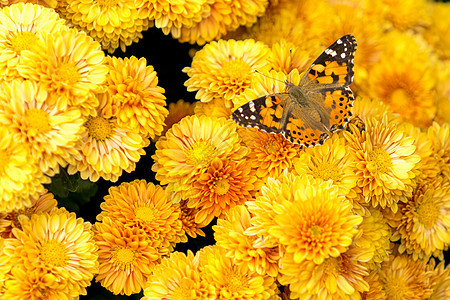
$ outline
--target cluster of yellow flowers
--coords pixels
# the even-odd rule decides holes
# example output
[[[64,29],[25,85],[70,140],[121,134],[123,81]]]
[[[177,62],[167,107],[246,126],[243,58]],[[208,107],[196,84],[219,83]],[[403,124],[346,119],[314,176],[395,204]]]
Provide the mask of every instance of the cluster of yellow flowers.
[[[445,266],[444,255],[450,244],[450,40],[447,31],[450,26],[450,5],[419,0],[394,1],[224,0],[82,2],[78,0],[47,2],[43,6],[19,3],[0,9],[0,299],[70,299],[84,294],[93,277],[114,294],[144,293],[143,299],[446,299],[450,297],[450,268]],[[313,60],[336,39],[351,32],[356,38],[353,117],[344,130],[332,134],[322,145],[307,148],[287,141],[285,137],[238,125],[229,118],[235,109],[258,97],[286,91],[286,81],[297,85]],[[183,42],[207,44],[194,55],[191,66],[185,68],[187,91],[196,91],[196,105],[181,100],[165,109],[165,100],[155,72],[144,59],[105,57],[100,47],[111,51],[137,41],[143,31],[153,25]],[[62,166],[70,175],[80,171],[82,179],[117,181],[123,171],[132,172],[151,139],[156,140],[152,169],[158,184],[139,179],[111,187],[93,226],[63,209],[43,187]],[[206,234],[201,230],[218,218],[213,227],[215,244],[187,254],[175,251],[176,244]]]

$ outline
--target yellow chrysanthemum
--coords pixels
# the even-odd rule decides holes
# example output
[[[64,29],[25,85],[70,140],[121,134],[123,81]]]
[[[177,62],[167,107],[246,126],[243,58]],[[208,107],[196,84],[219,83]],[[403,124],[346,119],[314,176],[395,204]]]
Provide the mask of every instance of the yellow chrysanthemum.
[[[82,0],[63,0],[58,3],[57,10],[69,24],[85,32],[102,45],[102,48],[112,54],[119,46],[124,53],[127,46],[131,46],[132,42],[136,42],[143,37],[141,33],[149,28],[154,24],[148,18],[149,11],[143,8],[144,1],[140,0],[125,0],[109,2]]]
[[[197,235],[204,236],[205,236],[205,233],[200,229],[202,228],[208,225],[209,224],[202,223],[198,223],[195,221],[195,217],[197,213],[198,213],[200,209],[198,208],[188,208],[187,205],[188,200],[182,200],[180,203],[180,207],[181,211],[180,220],[181,220],[183,229],[186,233],[187,234],[193,238],[197,238]]]
[[[43,183],[49,183],[49,178],[44,175],[39,167],[39,162],[32,156],[30,151],[26,144],[16,142],[21,138],[8,130],[7,127],[0,126],[0,212],[8,213],[14,210],[20,209],[31,206],[31,197],[37,198],[44,190]]]
[[[40,82],[51,94],[55,95],[54,99],[55,103],[60,111],[72,106],[76,106],[85,114],[89,114],[98,104],[97,98],[93,94],[102,91],[108,70],[105,64],[105,56],[98,43],[84,33],[73,29],[65,31],[59,31],[58,34],[50,34],[46,36],[45,43],[45,47],[39,52],[26,51],[22,52],[21,64],[17,67],[21,76]]]
[[[42,299],[48,295],[64,295],[61,299],[67,299],[77,297],[81,295],[86,295],[86,287],[90,285],[93,275],[98,272],[97,249],[91,230],[91,224],[61,208],[53,210],[49,213],[32,214],[31,219],[24,217],[20,218],[22,230],[16,228],[12,230],[15,238],[5,239],[3,252],[0,256],[1,265],[9,264],[11,268],[5,283],[6,290],[2,297],[6,299]]]
[[[203,102],[209,102],[216,98],[222,98],[225,102],[225,106],[232,107],[232,101],[234,97],[238,96],[246,90],[250,85],[255,70],[262,71],[269,66],[267,60],[269,57],[270,49],[262,43],[250,39],[242,41],[228,40],[229,41],[221,40],[217,42],[212,42],[196,53],[193,59],[191,67],[184,67],[183,72],[187,73],[190,78],[185,83],[188,91],[198,91],[195,97]]]
[[[388,260],[390,253],[391,246],[390,244],[391,230],[386,219],[383,218],[383,214],[375,208],[370,207],[368,208],[369,214],[363,216],[363,222],[357,227],[362,233],[355,239],[355,246],[366,249],[372,253],[372,257],[369,266],[370,270],[377,269],[383,261]]]
[[[290,170],[293,165],[293,158],[297,156],[302,147],[291,143],[280,134],[272,134],[261,131],[254,128],[244,128],[237,130],[244,143],[248,147],[249,151],[247,156],[248,160],[247,163],[256,170],[256,175],[261,178],[273,177],[277,177],[286,169]]]
[[[99,272],[96,276],[96,281],[114,294],[129,295],[140,292],[144,288],[144,284],[149,278],[154,266],[158,263],[161,256],[149,241],[149,237],[145,230],[136,226],[127,226],[119,220],[114,220],[109,217],[103,217],[101,222],[95,223],[93,232],[96,243],[99,248],[98,252]]]
[[[209,224],[213,218],[219,216],[233,207],[244,203],[251,198],[251,194],[255,189],[254,184],[256,180],[255,174],[245,160],[237,162],[225,159],[214,159],[209,166],[203,173],[199,174],[197,179],[193,183],[188,195],[187,208],[198,208],[199,210],[195,216],[195,222]]]
[[[342,300],[358,299],[359,293],[369,290],[369,285],[363,278],[369,274],[363,265],[370,257],[364,249],[352,246],[344,253],[342,253],[336,257],[328,257],[320,264],[316,264],[312,261],[308,260],[304,260],[299,263],[295,262],[295,253],[287,253],[280,259],[280,271],[279,282],[284,285],[289,285],[292,299],[323,299]]]
[[[89,116],[84,124],[86,129],[77,145],[81,155],[81,158],[76,158],[74,162],[70,163],[67,170],[69,174],[73,174],[79,171],[82,179],[89,179],[95,183],[100,177],[113,182],[117,181],[124,171],[129,173],[135,169],[137,163],[142,155],[145,155],[144,147],[148,146],[150,141],[132,130],[129,126],[122,127],[118,125],[116,117],[106,117],[103,109],[110,98],[105,94],[98,95],[101,105],[97,110],[97,116],[93,117]]]
[[[431,255],[444,259],[443,251],[448,249],[450,242],[450,220],[448,217],[450,214],[450,186],[449,182],[445,182],[440,178],[436,178],[415,190],[412,197],[402,209],[402,216],[401,223],[396,229],[391,239],[392,241],[401,240],[401,244],[397,250],[401,253],[406,252],[411,255],[415,259],[428,260]]]
[[[276,278],[278,273],[278,263],[280,256],[278,247],[269,248],[265,247],[253,247],[254,237],[244,234],[245,230],[251,226],[250,221],[251,217],[246,207],[242,205],[229,210],[225,215],[225,219],[217,219],[217,225],[212,227],[214,231],[214,236],[217,245],[227,250],[226,256],[232,258],[237,265],[246,264],[252,272],[256,272],[261,275],[269,275]]]
[[[175,124],[177,123],[183,118],[187,116],[193,115],[195,110],[197,106],[197,103],[193,104],[192,104],[181,99],[180,99],[175,103],[169,103],[168,108],[169,113],[168,114],[164,122],[163,131],[159,135],[164,136],[168,130],[169,129]]]
[[[353,162],[352,158],[346,145],[346,140],[337,134],[334,134],[321,145],[314,147],[305,148],[300,154],[298,158],[294,158],[293,165],[295,170],[298,175],[305,174],[311,175],[315,178],[323,181],[327,181],[331,180],[333,184],[338,187],[340,193],[347,196],[351,190],[356,186],[357,176],[353,173],[351,165]]]
[[[408,0],[402,1],[401,5],[398,1],[393,0],[383,0],[384,7],[382,12],[387,20],[391,23],[393,27],[401,31],[405,31],[409,29],[417,30],[430,24],[430,20],[429,3],[424,0]]]
[[[231,115],[232,113],[231,108],[227,107],[226,106],[224,101],[220,98],[216,98],[206,103],[202,102],[196,102],[194,111],[197,116],[207,116],[220,118],[224,118],[228,119]]]
[[[411,257],[404,255],[399,256],[391,256],[389,261],[383,263],[379,273],[381,282],[387,299],[397,300],[412,299],[428,299],[432,292],[431,278],[432,272],[426,262],[419,260],[415,261]]]
[[[100,221],[107,217],[122,224],[128,228],[141,228],[147,235],[147,242],[157,249],[162,254],[168,254],[174,244],[180,242],[186,242],[187,238],[184,233],[180,217],[180,208],[179,204],[173,204],[166,196],[164,189],[160,186],[144,180],[136,180],[129,183],[125,182],[117,187],[110,187],[109,194],[104,197],[104,202],[100,205],[102,212],[96,217]]]
[[[215,39],[219,39],[228,32],[235,30],[240,26],[249,26],[256,22],[257,17],[261,17],[264,13],[268,4],[268,0],[216,0],[214,1],[208,1],[210,8],[206,10],[200,22],[194,23],[192,27],[182,27],[179,35],[173,35],[181,41],[179,42],[188,42],[192,44],[197,43],[198,45],[202,45]]]
[[[403,119],[412,123],[417,126],[424,127],[429,126],[436,113],[436,102],[437,98],[435,89],[437,78],[434,74],[435,67],[430,48],[425,41],[421,40],[415,36],[396,33],[392,33],[386,37],[389,47],[385,47],[384,52],[378,62],[376,62],[370,70],[367,83],[369,95],[373,98],[378,99],[389,105],[393,112],[399,113]]]
[[[268,229],[268,233],[277,239],[285,249],[286,253],[293,253],[294,262],[299,263],[304,260],[311,260],[318,264],[322,263],[329,256],[336,257],[345,252],[352,242],[353,236],[357,233],[356,226],[362,222],[362,217],[350,213],[352,207],[350,203],[345,201],[343,196],[338,193],[338,188],[332,186],[330,182],[324,182],[309,180],[307,176],[303,175],[294,179],[291,187],[292,191],[286,195],[287,185],[280,190],[272,190],[273,195],[276,196],[277,209],[274,221],[276,225]]]
[[[350,127],[353,127],[352,133],[344,131],[344,135],[348,141],[348,145],[351,154],[354,158],[353,171],[357,176],[357,192],[362,203],[371,203],[374,208],[379,205],[383,208],[389,207],[393,212],[397,212],[397,205],[398,201],[407,202],[407,198],[411,197],[413,188],[415,184],[415,168],[420,159],[418,155],[414,154],[416,149],[413,138],[409,137],[404,131],[398,128],[396,123],[390,122],[385,117],[381,119],[368,119],[365,123],[365,131],[361,132],[351,124]]]
[[[73,157],[80,156],[75,148],[76,143],[81,137],[84,122],[79,109],[73,107],[69,107],[65,109],[58,109],[52,102],[52,94],[45,89],[42,84],[31,81],[25,81],[17,79],[11,82],[0,85],[0,124],[9,128],[15,133],[18,133],[19,141],[30,146],[32,156],[39,160],[41,170],[46,174],[51,176],[59,172],[59,165],[65,167],[67,163],[73,161]]]
[[[168,131],[166,136],[160,138],[156,144],[156,150],[153,158],[155,163],[152,167],[152,171],[156,172],[155,178],[160,181],[162,185],[167,185],[167,189],[169,193],[174,192],[172,195],[173,201],[178,202],[183,198],[186,199],[187,193],[191,186],[193,181],[197,179],[198,174],[203,173],[215,158],[237,160],[241,159],[246,153],[247,149],[241,146],[236,130],[237,125],[233,121],[222,118],[217,118],[202,116],[199,117],[194,115],[183,118],[180,122],[174,125]]]
[[[200,253],[200,268],[202,275],[202,280],[207,282],[215,288],[216,294],[215,299],[222,300],[232,299],[241,300],[253,300],[268,299],[275,294],[277,287],[273,278],[267,275],[264,276],[250,270],[247,264],[236,265],[233,259],[226,256],[226,249],[216,246],[209,246],[202,249]]]
[[[54,10],[42,7],[42,6],[29,3],[17,3],[0,9],[0,75],[4,80],[8,80],[20,77],[18,73],[17,69],[22,62],[22,52],[27,50],[37,52],[41,51],[45,44],[45,36],[50,35],[59,34],[59,32],[68,29],[64,26],[64,22]]]
[[[450,295],[450,267],[445,266],[446,261],[442,261],[435,267],[436,262],[434,259],[430,261],[429,265],[433,270],[433,274],[431,278],[431,284],[433,288],[433,292],[429,298],[430,300],[434,300],[447,299]]]
[[[57,206],[57,202],[54,198],[54,196],[52,193],[48,193],[47,190],[44,190],[43,194],[38,197],[31,197],[31,205],[29,208],[25,208],[13,211],[8,214],[0,214],[0,232],[0,236],[4,238],[9,238],[13,237],[12,232],[12,228],[17,228],[22,229],[21,225],[19,221],[19,217],[23,215],[30,219],[33,214],[41,212],[45,212],[49,213],[51,210]],[[7,222],[1,222],[5,220]]]
[[[138,133],[146,137],[155,138],[156,135],[160,135],[163,129],[164,120],[169,113],[165,107],[166,103],[164,94],[164,89],[158,86],[158,78],[152,66],[147,66],[147,62],[145,58],[138,59],[132,55],[132,57],[123,59],[109,56],[108,61],[109,73],[106,80],[107,92],[110,96],[111,101],[106,108],[111,115],[116,117],[118,125],[122,127],[127,126],[134,129]]]
[[[202,18],[210,13],[210,4],[214,1],[208,0],[195,0],[179,1],[157,0],[144,0],[143,2],[144,7],[149,10],[149,19],[154,21],[156,27],[162,29],[163,33],[167,35],[172,32],[172,38],[179,38],[181,33],[181,28],[191,28],[196,23],[200,22]]]
[[[186,255],[180,252],[174,252],[168,257],[162,259],[160,264],[155,267],[146,287],[144,291],[144,296],[141,300],[179,299],[188,300],[204,300],[215,299],[215,288],[208,282],[202,280],[199,268],[199,257],[194,255],[189,249]]]

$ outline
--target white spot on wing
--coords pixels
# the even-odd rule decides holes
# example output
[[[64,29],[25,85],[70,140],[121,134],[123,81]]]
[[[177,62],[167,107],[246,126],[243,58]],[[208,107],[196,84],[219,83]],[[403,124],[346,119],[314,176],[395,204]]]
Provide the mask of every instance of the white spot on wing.
[[[341,58],[345,58],[346,56],[346,54],[345,53],[341,53]]]
[[[342,44],[342,40],[340,39],[339,38],[336,42],[338,43],[336,44]]]

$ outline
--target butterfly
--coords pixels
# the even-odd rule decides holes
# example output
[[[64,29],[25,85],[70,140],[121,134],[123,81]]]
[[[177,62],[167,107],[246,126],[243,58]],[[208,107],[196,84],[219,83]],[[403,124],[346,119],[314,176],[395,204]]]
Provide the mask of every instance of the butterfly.
[[[286,92],[273,94],[261,97],[251,101],[236,109],[232,114],[232,119],[241,126],[254,127],[267,132],[277,134],[282,133],[286,139],[295,144],[300,144],[307,147],[321,144],[334,132],[342,129],[352,115],[352,104],[355,96],[349,87],[353,80],[354,72],[354,56],[357,46],[354,36],[349,34],[343,36],[337,40],[320,55],[312,64],[301,79],[298,85],[286,81]]]

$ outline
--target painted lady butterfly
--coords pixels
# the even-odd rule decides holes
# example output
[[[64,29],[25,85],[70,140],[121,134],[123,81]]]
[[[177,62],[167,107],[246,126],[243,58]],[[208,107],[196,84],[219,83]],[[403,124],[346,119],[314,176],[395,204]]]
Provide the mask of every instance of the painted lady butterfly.
[[[232,119],[241,126],[254,127],[267,132],[276,134],[280,133],[292,143],[307,146],[314,146],[322,143],[334,132],[342,129],[352,115],[352,104],[354,97],[349,85],[353,82],[354,68],[353,60],[357,44],[353,35],[345,35],[337,40],[318,57],[306,72],[298,86],[286,81],[286,93],[277,93],[255,99],[240,107],[233,112]]]

